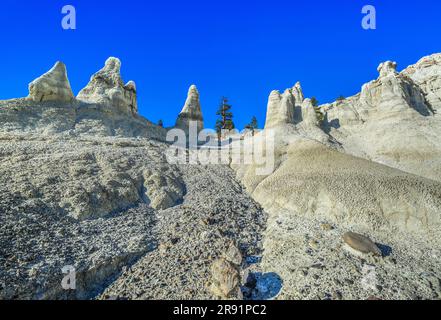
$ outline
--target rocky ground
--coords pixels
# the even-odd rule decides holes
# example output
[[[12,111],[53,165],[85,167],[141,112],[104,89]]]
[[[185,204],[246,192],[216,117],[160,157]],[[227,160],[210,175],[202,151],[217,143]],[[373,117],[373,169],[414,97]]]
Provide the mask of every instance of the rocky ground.
[[[393,233],[375,231],[371,229],[343,223],[336,224],[322,218],[297,216],[286,211],[276,214],[272,214],[265,234],[264,257],[261,266],[265,273],[273,272],[283,279],[283,287],[276,299],[331,300],[358,300],[374,299],[390,300],[441,299],[440,263],[441,259],[441,251],[437,241],[428,241],[403,232]],[[351,249],[342,239],[342,235],[349,230],[369,236],[382,251],[382,257],[371,254],[363,254]]]
[[[151,299],[163,299],[216,298],[209,290],[211,265],[226,252],[231,244],[239,248],[242,256],[261,256],[263,231],[266,223],[266,214],[256,202],[251,199],[235,179],[233,170],[226,166],[201,166],[195,165],[169,166],[163,157],[166,145],[145,140],[85,137],[81,140],[66,138],[35,139],[30,141],[3,136],[0,148],[2,154],[0,165],[2,169],[0,210],[1,214],[0,236],[1,294],[3,299],[95,298],[100,294],[102,298]],[[61,288],[62,268],[68,265],[75,266],[78,273],[76,293],[68,293]],[[168,175],[173,175],[173,184],[168,181]]]
[[[232,170],[223,166],[202,167],[198,166],[190,166],[182,169],[188,190],[182,205],[159,212],[157,217],[158,221],[154,228],[158,243],[158,248],[145,256],[120,276],[103,294],[102,298],[114,297],[132,299],[212,299],[214,294],[210,291],[211,267],[216,260],[227,252],[231,243],[238,247],[245,258],[262,257],[262,235],[266,225],[266,213],[243,190],[242,186],[234,180],[234,174]],[[244,260],[244,270],[248,266]]]

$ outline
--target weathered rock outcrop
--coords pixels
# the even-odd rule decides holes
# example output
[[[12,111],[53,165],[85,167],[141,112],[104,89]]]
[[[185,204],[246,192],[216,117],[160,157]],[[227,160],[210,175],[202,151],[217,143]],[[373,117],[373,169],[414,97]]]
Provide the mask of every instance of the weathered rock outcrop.
[[[441,125],[435,110],[441,105],[438,98],[441,94],[440,85],[441,73],[440,54],[421,59],[416,65],[409,67],[399,74],[396,70],[397,64],[389,61],[381,64],[378,69],[379,77],[363,86],[360,94],[320,107],[325,115],[324,129],[342,145],[347,153],[432,179],[441,180],[441,144],[437,136],[433,134]]]
[[[319,123],[316,112],[312,103],[311,99],[306,99],[302,102],[301,107],[302,121],[304,125],[313,126],[317,126],[320,124]]]
[[[271,128],[290,123],[293,123],[294,119],[294,109],[295,99],[290,89],[288,89],[282,94],[278,91],[272,91],[269,98],[267,112],[267,118],[265,126],[266,129]]]
[[[302,104],[305,98],[303,92],[300,81],[299,83],[298,81],[292,89],[292,93],[294,97],[295,101],[295,104],[298,105]]]
[[[138,110],[136,87],[135,82],[129,81],[125,86],[120,73],[121,63],[119,59],[111,57],[106,62],[104,68],[93,75],[89,83],[85,88],[81,90],[77,97],[78,100],[93,104],[100,104],[115,108],[122,112],[130,114],[137,114]]]
[[[392,61],[387,61],[380,64],[377,69],[380,75],[380,77],[384,77],[390,75],[395,75],[398,73],[396,69],[397,69],[397,63]]]
[[[184,130],[188,131],[191,123],[195,123],[197,127],[197,132],[201,131],[204,127],[203,116],[201,109],[199,93],[196,86],[192,85],[189,89],[187,98],[184,106],[176,122],[176,127]]]
[[[46,73],[29,84],[29,98],[36,102],[54,101],[59,102],[71,102],[74,98],[69,81],[67,75],[66,66],[61,62],[57,62],[52,69],[51,69]]]
[[[430,107],[433,111],[439,111],[441,108],[441,76],[440,78],[441,70],[441,54],[435,54],[425,57],[420,60],[414,65],[410,66],[401,73],[411,78],[419,87],[424,93],[427,102]]]
[[[403,113],[412,117],[415,110],[424,116],[431,115],[430,107],[426,103],[424,95],[421,89],[408,77],[403,74],[400,74],[396,71],[397,63],[389,61],[381,64],[378,68],[380,75],[378,79],[363,86],[358,103],[355,105],[359,108],[367,110],[374,108],[378,110],[376,117],[387,117],[396,112]]]
[[[296,125],[300,124],[303,126],[318,126],[319,124],[316,113],[310,99],[305,99],[300,83],[298,81],[293,88],[285,90],[283,94],[276,90],[272,91],[269,98],[267,110],[267,114],[265,128],[266,129],[279,127],[288,124],[292,124]]]

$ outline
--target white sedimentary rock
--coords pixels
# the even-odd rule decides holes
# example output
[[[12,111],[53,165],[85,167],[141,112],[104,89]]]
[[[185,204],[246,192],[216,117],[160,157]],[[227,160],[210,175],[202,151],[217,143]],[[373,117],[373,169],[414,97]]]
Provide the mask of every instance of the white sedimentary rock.
[[[410,66],[401,73],[411,78],[420,88],[424,92],[426,100],[430,107],[435,111],[439,111],[441,107],[441,54],[435,54],[425,57],[420,60],[414,65]]]
[[[300,81],[299,83],[298,81],[292,89],[292,93],[295,99],[295,105],[301,105],[305,99],[304,96]]]
[[[362,109],[375,108],[379,111],[378,117],[389,117],[390,113],[405,112],[403,115],[411,114],[416,111],[424,115],[430,115],[430,110],[425,102],[425,98],[421,89],[408,77],[396,71],[397,63],[389,61],[383,63],[378,67],[379,75],[378,79],[363,86],[359,101],[355,105]]]
[[[318,126],[319,124],[317,117],[317,115],[310,99],[305,99],[301,105],[303,123],[307,125],[311,125]]]
[[[51,70],[46,73],[29,84],[29,98],[37,102],[48,101],[71,102],[74,98],[69,81],[67,75],[66,66],[61,62],[57,62]]]
[[[189,129],[190,122],[196,123],[198,132],[204,129],[203,116],[201,110],[200,100],[200,96],[196,86],[192,85],[189,89],[187,98],[184,107],[179,115],[176,123],[176,127],[185,130]]]
[[[380,74],[380,77],[386,76],[392,74],[397,74],[397,69],[396,71],[397,66],[397,62],[387,61],[382,63],[381,63],[377,69]]]
[[[265,127],[266,129],[271,128],[290,123],[293,123],[294,119],[294,106],[295,100],[293,95],[290,89],[288,89],[282,94],[278,91],[272,91],[269,97],[267,112],[267,117]]]
[[[120,73],[121,63],[119,59],[111,57],[106,62],[104,68],[93,75],[88,85],[78,94],[77,99],[89,103],[108,105],[114,107],[123,112],[134,114],[138,113],[136,86],[134,82],[130,80],[125,86]]]
[[[336,102],[326,107],[325,127],[329,129],[332,136],[338,139],[348,153],[435,180],[441,180],[441,144],[437,135],[433,133],[440,129],[439,114],[437,110],[441,105],[441,54],[424,57],[417,64],[410,66],[400,73],[396,73],[396,63],[388,62],[381,64],[379,68],[379,78],[364,85],[360,93],[341,102]]]

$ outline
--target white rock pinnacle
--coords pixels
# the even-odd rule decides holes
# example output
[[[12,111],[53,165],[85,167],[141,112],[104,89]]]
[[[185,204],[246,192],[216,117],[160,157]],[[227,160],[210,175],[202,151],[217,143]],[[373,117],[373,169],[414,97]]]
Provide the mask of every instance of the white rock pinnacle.
[[[136,86],[134,82],[130,80],[125,86],[120,73],[121,63],[119,59],[111,57],[106,62],[104,68],[93,75],[88,85],[78,94],[77,99],[89,103],[102,104],[114,107],[120,111],[135,114],[138,112]]]
[[[191,121],[197,123],[197,128],[198,132],[204,129],[203,116],[201,110],[200,100],[200,96],[196,86],[192,85],[189,89],[187,98],[184,107],[179,115],[176,123],[176,127],[184,130],[188,130]]]
[[[74,98],[69,81],[67,75],[66,66],[61,62],[57,62],[51,70],[46,73],[29,84],[29,98],[37,102],[48,101],[71,102]]]

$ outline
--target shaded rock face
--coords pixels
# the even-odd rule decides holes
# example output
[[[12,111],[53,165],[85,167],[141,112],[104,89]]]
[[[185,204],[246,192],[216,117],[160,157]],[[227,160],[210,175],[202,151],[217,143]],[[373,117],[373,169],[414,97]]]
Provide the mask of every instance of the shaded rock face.
[[[441,76],[440,78],[441,70],[441,54],[435,54],[423,58],[414,65],[410,66],[403,71],[402,74],[407,76],[412,79],[424,93],[427,102],[433,111],[434,110],[438,115],[441,108]]]
[[[310,99],[305,99],[301,105],[302,119],[303,124],[307,125],[318,126],[319,124],[315,110]]]
[[[56,101],[57,102],[71,102],[74,98],[69,81],[67,75],[66,66],[61,62],[57,62],[51,70],[46,73],[29,84],[29,98],[36,102]]]
[[[138,113],[136,86],[134,82],[130,80],[125,86],[120,74],[121,63],[119,59],[111,57],[106,62],[104,68],[93,75],[89,83],[85,88],[81,90],[77,97],[78,100],[93,104],[100,104],[115,108],[122,112],[133,115]]]
[[[191,122],[196,123],[198,132],[203,130],[204,126],[203,119],[203,115],[201,109],[200,100],[200,96],[196,86],[192,85],[189,89],[187,98],[184,107],[179,115],[176,123],[176,127],[184,130],[188,131]]]
[[[413,109],[422,115],[427,116],[432,114],[429,106],[427,105],[424,94],[420,88],[408,77],[396,71],[397,63],[389,61],[381,64],[378,68],[380,75],[378,79],[363,86],[361,94],[357,105],[363,109],[375,108],[379,110],[378,117],[388,117],[391,113],[402,112],[413,114]]]

